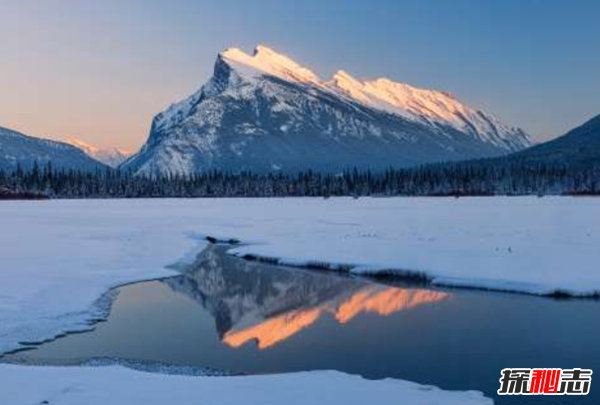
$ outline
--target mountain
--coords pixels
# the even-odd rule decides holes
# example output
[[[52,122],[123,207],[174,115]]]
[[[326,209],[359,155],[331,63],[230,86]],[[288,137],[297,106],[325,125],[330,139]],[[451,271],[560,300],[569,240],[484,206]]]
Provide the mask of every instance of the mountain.
[[[55,169],[70,169],[88,172],[106,168],[106,166],[90,157],[79,149],[66,143],[60,142],[28,136],[12,130],[0,127],[0,170],[9,171],[15,170],[19,166],[24,169],[31,169],[36,162],[41,166],[46,165],[49,161]]]
[[[107,148],[100,148],[96,146],[75,138],[70,138],[66,142],[82,150],[89,156],[111,167],[116,168],[131,155],[131,152],[115,147]]]
[[[529,136],[520,129],[504,125],[491,115],[467,106],[447,93],[420,89],[386,79],[361,81],[342,71],[335,74],[331,80],[323,81],[311,70],[264,46],[258,46],[251,57],[237,48],[228,49],[217,57],[212,78],[198,91],[185,100],[173,105],[154,118],[148,140],[141,150],[121,166],[141,174],[185,174],[216,169],[231,172],[250,171],[262,173],[280,171],[289,173],[309,169],[335,173],[347,168],[369,169],[379,171],[392,167],[403,167],[441,161],[450,161],[502,155],[524,149],[531,144]]]
[[[511,155],[510,158],[531,161],[544,161],[550,163],[560,163],[572,165],[586,165],[593,164],[598,165],[600,161],[600,115],[599,115],[564,135],[548,142],[534,146],[521,152]]]
[[[452,195],[456,196],[467,195],[600,195],[600,119],[600,115],[580,126],[553,140],[533,146],[522,151],[499,157],[429,165],[405,171],[397,181],[391,181],[404,195],[432,195],[441,196]]]

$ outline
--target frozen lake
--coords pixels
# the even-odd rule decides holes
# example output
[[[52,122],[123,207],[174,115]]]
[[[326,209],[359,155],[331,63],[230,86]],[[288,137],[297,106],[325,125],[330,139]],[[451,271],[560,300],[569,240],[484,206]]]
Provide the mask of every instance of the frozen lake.
[[[88,330],[90,320],[106,317],[105,306],[97,301],[109,289],[129,283],[176,275],[181,264],[189,264],[205,246],[207,236],[223,239],[234,238],[244,243],[231,248],[230,253],[271,258],[281,264],[342,268],[354,274],[408,274],[426,278],[438,286],[458,286],[546,295],[600,296],[600,228],[597,224],[600,213],[600,200],[591,198],[362,198],[358,200],[347,198],[318,199],[312,198],[158,200],[107,200],[16,202],[0,203],[0,229],[9,231],[0,233],[0,256],[3,260],[0,275],[0,353],[18,349],[21,342],[47,340],[66,332]]]
[[[550,367],[600,369],[600,350],[596,349],[600,336],[600,302],[596,300],[557,300],[519,295],[378,282],[331,273],[291,269],[250,262],[224,254],[224,247],[209,246],[183,275],[156,281],[143,282],[119,288],[107,321],[96,325],[93,332],[71,335],[45,344],[35,349],[8,356],[3,360],[58,365],[77,364],[90,359],[106,357],[178,365],[206,367],[249,373],[269,373],[329,369],[358,374],[371,379],[393,377],[452,390],[480,390],[500,404],[550,404],[553,397],[498,397],[500,370],[507,367]],[[600,402],[593,385],[588,397],[561,397],[561,404],[596,404]]]

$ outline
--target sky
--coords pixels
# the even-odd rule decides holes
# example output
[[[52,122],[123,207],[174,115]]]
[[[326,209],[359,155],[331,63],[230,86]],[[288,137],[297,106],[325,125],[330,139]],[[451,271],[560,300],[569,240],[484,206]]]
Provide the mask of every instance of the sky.
[[[492,113],[505,122],[522,127],[540,141],[556,137],[600,113],[600,2],[595,0],[459,0],[315,0],[293,1],[269,0],[0,0],[0,125],[31,135],[59,139],[74,137],[103,147],[116,146],[135,151],[146,140],[153,115],[197,90],[210,77],[217,53],[233,45],[249,52],[260,42],[288,55],[326,77],[340,69],[363,78],[385,77],[416,86],[451,92],[462,101]]]

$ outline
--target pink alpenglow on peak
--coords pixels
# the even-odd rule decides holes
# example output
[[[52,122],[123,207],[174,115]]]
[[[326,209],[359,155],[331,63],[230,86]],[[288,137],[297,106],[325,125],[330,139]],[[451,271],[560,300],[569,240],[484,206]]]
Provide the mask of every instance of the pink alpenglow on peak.
[[[393,81],[387,78],[363,81],[355,78],[344,71],[338,71],[330,83],[333,88],[366,105],[379,109],[416,121],[432,125],[438,124],[450,126],[460,131],[475,132],[484,140],[500,144],[504,142],[502,135],[518,131],[515,127],[504,125],[491,115],[463,104],[450,93],[413,87],[407,84]],[[528,139],[523,139],[523,147],[528,146],[530,143]]]
[[[101,148],[76,138],[68,138],[66,142],[80,149],[89,156],[112,167],[117,167],[133,153],[131,152],[117,147]]]
[[[330,81],[323,81],[310,69],[299,64],[289,57],[263,45],[258,45],[252,56],[237,48],[230,48],[221,54],[225,61],[239,73],[246,75],[270,75],[288,81],[311,84],[334,93],[343,95],[370,107],[400,116],[403,118],[429,125],[446,125],[461,131],[475,134],[483,140],[501,146],[505,144],[504,135],[520,131],[519,129],[503,124],[492,115],[468,106],[458,100],[448,92],[417,88],[404,83],[394,81],[387,78],[380,78],[373,80],[359,80],[343,70],[336,72]],[[522,148],[532,144],[527,136],[522,138]]]
[[[277,52],[263,45],[258,45],[255,49],[253,55],[249,55],[238,48],[232,47],[220,54],[227,62],[234,65],[234,67],[240,67],[248,73],[253,73],[266,74],[286,80],[299,82],[320,83],[320,79],[314,72],[307,68],[300,65],[286,55]]]

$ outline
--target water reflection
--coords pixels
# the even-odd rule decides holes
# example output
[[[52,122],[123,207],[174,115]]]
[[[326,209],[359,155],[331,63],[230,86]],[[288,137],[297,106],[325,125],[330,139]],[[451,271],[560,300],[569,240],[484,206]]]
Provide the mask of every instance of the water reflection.
[[[209,311],[214,317],[218,334],[223,343],[233,348],[238,348],[249,342],[256,342],[258,349],[270,348],[312,326],[321,318],[329,316],[342,325],[351,321],[359,315],[368,313],[386,316],[423,305],[435,303],[448,298],[448,293],[419,289],[410,289],[380,285],[345,277],[337,277],[293,269],[289,270],[241,260],[224,254],[222,247],[212,246],[204,251],[195,264],[183,276],[163,281],[173,290],[190,297]]]

